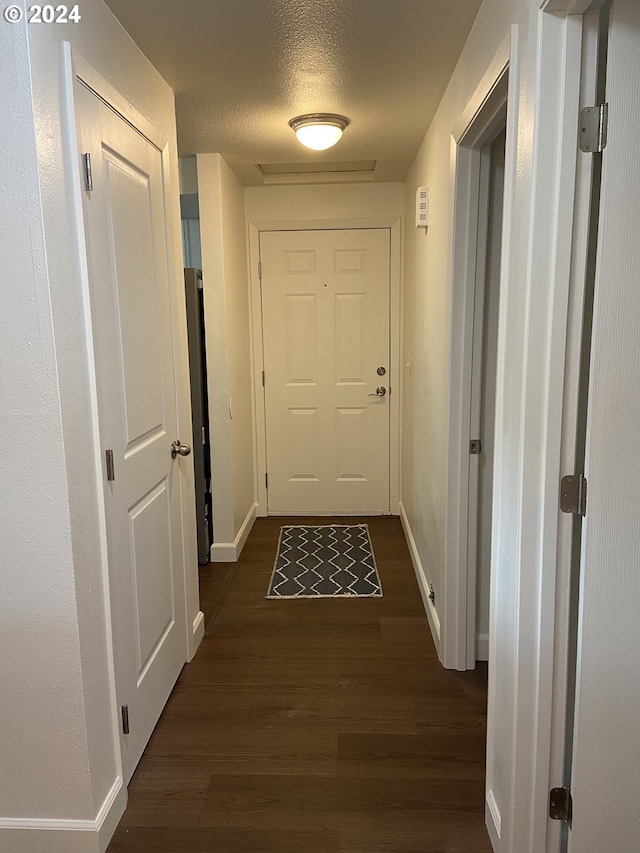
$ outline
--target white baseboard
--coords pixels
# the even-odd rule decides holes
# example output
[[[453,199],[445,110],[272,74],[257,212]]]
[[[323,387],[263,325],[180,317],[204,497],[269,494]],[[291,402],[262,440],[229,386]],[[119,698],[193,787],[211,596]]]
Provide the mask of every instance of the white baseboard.
[[[240,557],[245,544],[257,517],[257,503],[254,503],[247,515],[237,535],[234,543],[236,550],[236,560]]]
[[[421,595],[438,656],[441,660],[441,634],[439,617],[435,607],[429,597],[429,583],[426,572],[421,560],[404,505],[400,501],[399,508],[401,521],[405,535]]]
[[[478,634],[476,640],[476,660],[481,661],[489,661],[489,633],[484,633],[482,634]]]
[[[189,638],[188,663],[192,660],[204,636],[205,625],[204,622],[204,613],[199,610],[193,622],[191,638]]]
[[[0,818],[0,850],[4,853],[45,853],[104,853],[125,810],[127,799],[127,792],[122,779],[118,776],[94,820],[82,820],[11,818]]]
[[[210,553],[210,562],[216,563],[236,562],[236,551],[235,544],[231,543],[215,543],[211,546]]]
[[[211,546],[210,555],[210,560],[215,563],[236,562],[239,558],[251,530],[256,519],[258,505],[254,503],[248,513],[233,543],[215,543]]]
[[[489,790],[486,795],[485,804],[485,821],[487,829],[493,849],[497,851],[499,847],[501,836],[501,815],[492,790]]]
[[[99,839],[99,849],[100,853],[105,853],[111,839],[123,815],[126,808],[128,795],[126,786],[123,781],[122,778],[118,777],[98,814],[96,821]]]

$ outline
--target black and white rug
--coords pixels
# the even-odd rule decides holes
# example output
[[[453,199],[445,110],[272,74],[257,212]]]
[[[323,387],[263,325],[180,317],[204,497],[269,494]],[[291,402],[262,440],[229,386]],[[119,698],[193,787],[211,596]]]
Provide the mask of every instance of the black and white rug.
[[[286,598],[383,597],[367,524],[351,525],[285,526],[281,528],[277,555],[267,594],[268,599]]]

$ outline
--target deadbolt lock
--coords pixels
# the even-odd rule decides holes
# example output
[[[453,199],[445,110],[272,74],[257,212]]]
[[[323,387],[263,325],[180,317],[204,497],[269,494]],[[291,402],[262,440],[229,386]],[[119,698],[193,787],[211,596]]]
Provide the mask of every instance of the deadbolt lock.
[[[384,366],[379,366],[381,367],[378,367],[376,372],[379,376],[383,376],[386,374],[386,370]]]

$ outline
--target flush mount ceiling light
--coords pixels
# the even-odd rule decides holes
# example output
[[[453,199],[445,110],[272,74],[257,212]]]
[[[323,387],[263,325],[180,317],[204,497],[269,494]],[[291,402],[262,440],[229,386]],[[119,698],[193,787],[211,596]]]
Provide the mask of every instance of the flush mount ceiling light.
[[[330,148],[338,142],[349,123],[347,118],[339,115],[322,113],[298,116],[290,120],[289,125],[294,131],[299,141],[307,147],[316,150],[324,150]]]

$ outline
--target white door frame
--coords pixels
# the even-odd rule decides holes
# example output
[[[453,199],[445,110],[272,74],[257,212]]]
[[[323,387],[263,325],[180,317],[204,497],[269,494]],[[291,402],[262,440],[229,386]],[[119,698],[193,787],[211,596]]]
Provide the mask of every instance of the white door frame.
[[[84,187],[80,167],[74,92],[74,80],[79,80],[158,148],[163,153],[163,176],[165,188],[175,184],[176,177],[171,170],[168,140],[67,42],[62,42],[63,85],[65,146],[69,159],[69,175],[73,196],[75,231],[74,239],[77,245],[84,310],[83,320],[91,380],[91,422],[86,424],[92,442],[97,483],[103,484],[105,475],[99,427],[99,414],[96,364],[93,346],[94,337],[91,313],[91,293],[82,202]],[[182,466],[177,478],[182,510],[183,595],[181,603],[185,613],[184,661],[192,659],[204,633],[204,618],[200,610],[192,625],[189,620],[189,605],[193,587],[192,566],[197,574],[197,559],[195,537],[195,513],[193,469],[192,464]],[[169,278],[174,286],[170,288],[172,345],[173,350],[178,428],[183,441],[191,442],[191,427],[186,340],[186,317],[182,297],[182,278],[176,274],[178,262],[169,239],[167,245]],[[100,511],[98,521],[101,547],[96,559],[101,563],[102,589],[104,599],[109,681],[113,710],[113,733],[119,778],[124,778],[120,745],[121,731],[117,702],[115,658],[113,640],[107,540],[107,516],[103,487],[96,496]],[[165,193],[165,213],[168,233],[176,216]]]
[[[262,373],[264,369],[261,285],[258,269],[260,254],[260,233],[267,231],[281,231],[371,229],[390,229],[390,374],[389,378],[390,396],[390,514],[399,514],[400,424],[401,376],[400,327],[401,233],[401,220],[396,217],[376,217],[370,218],[283,220],[250,221],[248,225],[249,243],[248,247],[251,302],[251,349],[254,410],[254,428],[255,442],[254,453],[255,489],[258,516],[267,516],[267,494],[265,475],[267,467],[265,398],[262,382]]]
[[[507,104],[510,61],[510,44],[505,40],[453,131],[451,143],[454,162],[454,215],[452,281],[448,467],[445,555],[444,614],[442,633],[442,656],[445,667],[462,670],[475,668],[476,618],[476,564],[468,545],[473,512],[477,515],[477,467],[470,464],[469,443],[472,418],[474,358],[474,323],[476,311],[476,297],[484,292],[484,269],[477,269],[486,223],[482,222],[482,210],[487,211],[489,186],[482,169],[483,149],[504,123]],[[507,175],[515,156],[513,140],[517,106],[509,104],[509,126],[505,156],[504,239],[506,243],[512,194],[508,192]]]
[[[509,81],[501,274],[494,476],[487,758],[486,822],[494,849],[500,853],[558,851],[561,827],[548,819],[549,788],[563,783],[558,774],[564,751],[566,592],[569,567],[560,563],[571,533],[571,519],[559,512],[559,481],[567,463],[563,410],[573,390],[569,376],[571,357],[573,263],[582,238],[576,173],[584,8],[572,0],[551,0],[529,14],[529,27],[536,27],[525,55],[520,56],[517,24],[496,55],[456,125],[451,142],[455,184],[449,473],[446,528],[446,562],[441,656],[445,666],[463,670],[467,667],[468,599],[466,487],[469,375],[472,308],[468,302],[475,260],[470,248],[469,211],[471,161],[459,144],[483,108],[490,115],[491,97],[508,63]],[[525,163],[527,209],[515,201],[515,191],[522,184],[521,157]],[[512,445],[502,449],[506,416]],[[523,100],[520,65],[529,84]],[[520,152],[518,134],[522,134],[528,150]],[[505,408],[505,387],[510,389],[509,407]],[[520,229],[512,228],[516,210]],[[509,492],[503,496],[501,486],[506,482]],[[509,282],[519,282],[516,293]]]

